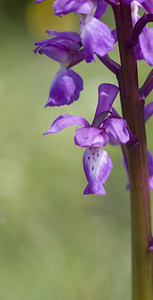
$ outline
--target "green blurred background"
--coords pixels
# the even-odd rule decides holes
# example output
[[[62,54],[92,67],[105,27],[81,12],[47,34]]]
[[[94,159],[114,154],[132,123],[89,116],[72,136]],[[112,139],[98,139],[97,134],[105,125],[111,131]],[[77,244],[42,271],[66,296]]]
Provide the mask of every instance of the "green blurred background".
[[[87,183],[82,166],[83,149],[75,146],[73,140],[74,128],[69,128],[56,135],[43,136],[43,132],[47,130],[55,117],[62,113],[81,115],[91,121],[97,104],[97,89],[99,84],[105,82],[116,83],[115,77],[99,62],[90,64],[82,63],[74,68],[84,79],[84,89],[79,100],[69,107],[44,109],[48,96],[50,84],[58,69],[59,65],[44,56],[34,55],[33,50],[35,41],[46,38],[45,29],[70,30],[78,30],[78,20],[73,14],[62,18],[54,17],[51,1],[47,0],[43,4],[35,5],[33,0],[0,0],[0,29],[1,33],[0,58],[0,102],[1,106],[0,133],[0,298],[4,300],[73,300],[130,299],[130,212],[129,193],[124,189],[127,181],[122,164],[122,157],[119,147],[106,147],[113,161],[114,168],[105,186],[107,191],[107,196],[83,196],[83,191]],[[141,72],[140,82],[143,82],[149,69],[142,61],[139,68]],[[151,131],[152,121],[150,120],[147,126],[149,138],[149,149],[153,150]],[[106,15],[104,21],[110,23],[113,30],[112,14],[111,9]],[[113,56],[117,59],[117,51]],[[119,109],[119,102],[115,104]]]

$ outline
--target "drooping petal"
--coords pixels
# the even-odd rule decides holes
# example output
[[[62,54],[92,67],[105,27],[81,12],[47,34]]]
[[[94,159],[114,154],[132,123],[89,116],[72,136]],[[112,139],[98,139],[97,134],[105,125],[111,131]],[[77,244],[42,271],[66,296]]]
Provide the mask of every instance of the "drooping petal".
[[[110,111],[113,103],[118,93],[119,89],[117,86],[110,84],[101,84],[98,89],[99,98],[98,99],[98,103],[95,115],[96,118],[101,112],[107,111]]]
[[[94,55],[96,54],[100,56],[104,56],[108,52],[114,49],[114,39],[112,34],[108,26],[99,20],[91,16],[85,16],[81,15],[80,18],[80,34],[83,46],[85,51],[86,57],[86,62],[91,62],[93,59],[95,62],[95,57]]]
[[[146,122],[153,114],[153,102],[149,103],[149,104],[145,106],[144,110],[145,120]]]
[[[100,19],[105,12],[107,8],[108,4],[103,0],[99,0],[97,4],[96,12],[94,13],[94,17],[98,19]]]
[[[69,69],[61,68],[58,72],[51,85],[48,102],[47,102],[46,106],[55,106],[68,105],[72,103],[78,99],[81,91],[83,88],[83,81],[81,77],[76,73],[73,70]]]
[[[106,129],[107,133],[108,132],[116,139],[121,143],[125,144],[126,143],[130,140],[130,136],[129,131],[128,129],[126,120],[125,120],[121,118],[119,119],[115,118],[111,118],[104,121],[103,129]]]
[[[88,184],[84,191],[84,194],[95,194],[104,195],[106,194],[105,190],[103,186],[107,179],[110,173],[113,166],[112,167],[112,162],[107,152],[102,149],[104,148],[97,148],[91,147],[86,149],[83,158],[83,165],[85,174],[88,181]]]
[[[44,135],[56,133],[62,130],[67,127],[74,125],[78,125],[83,127],[87,127],[90,126],[87,120],[80,116],[74,116],[67,114],[62,114],[64,115],[60,115],[57,119],[55,119],[48,131],[44,133]]]
[[[108,138],[107,134],[103,131],[97,128],[91,127],[87,127],[89,128],[82,128],[76,129],[75,134],[74,140],[76,145],[80,146],[81,147],[102,147],[106,146],[108,142]]]
[[[58,15],[59,17],[63,14],[68,14],[73,12],[83,14],[91,14],[93,11],[95,7],[97,1],[95,0],[60,0],[56,0],[53,5],[55,15]]]
[[[142,31],[142,32],[139,37],[139,41],[142,54],[144,59],[148,64],[152,66],[153,64],[153,28],[147,28],[147,30]]]

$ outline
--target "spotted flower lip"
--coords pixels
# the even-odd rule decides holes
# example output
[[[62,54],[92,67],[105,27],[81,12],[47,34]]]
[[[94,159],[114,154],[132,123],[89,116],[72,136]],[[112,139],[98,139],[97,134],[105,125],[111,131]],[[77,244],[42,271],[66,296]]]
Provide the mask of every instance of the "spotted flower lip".
[[[90,125],[87,120],[80,116],[74,116],[67,114],[62,115],[57,118],[52,124],[48,131],[43,134],[46,135],[56,133],[62,130],[67,127],[74,125],[78,125],[82,127],[75,130],[75,134],[74,141],[76,145],[86,148],[83,158],[83,164],[86,177],[88,181],[88,184],[84,192],[86,194],[92,194],[94,193],[102,195],[106,193],[105,192],[103,185],[108,177],[112,168],[112,162],[107,152],[103,149],[109,142],[110,135],[111,136],[120,143],[126,143],[129,141],[130,137],[129,131],[125,120],[115,115],[111,112],[113,103],[117,95],[119,89],[115,86],[110,84],[103,84],[99,86],[99,96],[98,103],[93,123]]]
[[[73,66],[85,58],[84,52],[81,48],[80,35],[74,32],[60,32],[48,30],[47,32],[51,38],[46,40],[40,41],[35,43],[36,48],[34,51],[35,53],[44,54],[50,58],[60,63],[60,68],[51,84],[48,101],[44,107],[50,106],[54,106],[69,105],[78,99],[81,91],[83,90],[83,81],[81,77],[75,72],[68,67]]]

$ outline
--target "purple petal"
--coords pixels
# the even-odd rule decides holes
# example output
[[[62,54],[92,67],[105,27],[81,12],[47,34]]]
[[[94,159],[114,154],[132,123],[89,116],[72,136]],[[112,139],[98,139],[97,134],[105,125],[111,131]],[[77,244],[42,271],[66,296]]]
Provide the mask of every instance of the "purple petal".
[[[62,32],[58,31],[50,30],[45,31],[47,32],[49,36],[54,36],[56,37],[52,38],[58,42],[65,41],[63,40],[70,41],[71,41],[75,43],[75,44],[78,43],[76,44],[80,43],[80,36],[79,34],[75,32],[71,32],[63,31]]]
[[[149,103],[149,104],[145,106],[144,111],[145,117],[145,121],[147,121],[153,114],[153,102]]]
[[[151,251],[153,251],[153,237],[151,237],[149,244],[148,250]]]
[[[47,44],[45,45],[39,49],[39,54],[44,54],[50,58],[60,63],[65,63],[69,61],[69,50],[65,47],[62,45],[58,44],[57,46],[57,44],[53,45]]]
[[[145,30],[140,34],[139,39],[140,46],[142,54],[144,59],[149,65],[153,65],[153,28],[148,28],[150,29]]]
[[[101,112],[107,111],[110,111],[112,107],[112,105],[118,93],[119,89],[119,88],[114,85],[110,84],[101,84],[98,89],[99,98],[98,99],[98,103],[95,115],[96,118]]]
[[[73,12],[83,14],[91,14],[93,11],[95,7],[96,3],[93,3],[96,1],[88,0],[61,0],[56,0],[53,6],[55,15],[61,16],[63,14],[68,14]]]
[[[126,4],[130,4],[134,1],[132,0],[123,0],[123,3]],[[145,0],[138,0],[135,2],[141,3]]]
[[[153,158],[151,153],[148,149],[148,158],[149,174],[149,185],[150,189],[152,189],[153,191]],[[123,155],[123,165],[125,169],[128,179],[129,177],[128,172],[127,163]],[[129,183],[128,183],[126,187],[126,189],[129,189],[130,188]]]
[[[123,165],[126,172],[127,178],[128,178],[128,182],[126,186],[126,188],[128,191],[130,187],[129,182],[129,177],[128,173],[127,162],[124,155],[123,156]]]
[[[104,56],[108,52],[114,49],[114,39],[108,26],[103,23],[94,17],[88,16],[87,17],[82,15],[80,18],[80,33],[86,56],[86,62],[90,62],[93,60],[95,61],[94,53],[100,56]]]
[[[51,85],[48,102],[47,102],[46,106],[55,106],[68,105],[72,103],[78,99],[81,91],[83,88],[83,81],[81,77],[76,73],[73,70],[69,69],[61,68],[54,79]]]
[[[94,13],[94,17],[98,19],[100,19],[105,12],[107,8],[108,4],[103,0],[99,0],[97,6],[96,12]]]
[[[147,12],[152,14],[153,12],[153,0],[146,0],[144,1],[139,1],[146,10]]]
[[[72,116],[68,114],[62,114],[64,115],[60,115],[57,119],[55,119],[48,131],[44,133],[44,135],[56,133],[62,130],[67,127],[74,125],[78,125],[83,127],[87,127],[90,126],[86,119],[80,116]]]
[[[48,31],[48,35],[55,36],[49,39],[41,41],[35,43],[36,46],[38,46],[34,51],[35,53],[39,52],[40,54],[44,54],[48,56],[50,58],[61,63],[67,63],[72,60],[74,55],[78,52],[81,46],[81,40],[80,35],[74,32],[62,32],[52,31]]]
[[[113,30],[111,31],[113,32],[111,32],[113,36],[114,40],[114,44],[115,43],[118,41],[117,30],[115,29]]]
[[[35,3],[37,4],[43,2],[45,0],[36,0]]]
[[[126,143],[130,140],[130,137],[129,132],[127,126],[127,121],[121,118],[119,119],[115,118],[111,118],[104,121],[103,129],[105,129],[116,139],[121,143],[125,144]]]
[[[136,2],[140,3],[146,10],[148,13],[153,13],[153,0],[144,0],[146,1],[142,0],[137,0]],[[133,0],[123,0],[124,5],[125,4],[129,4],[133,2]]]
[[[89,147],[91,148],[87,148],[84,154],[83,159],[84,172],[88,181],[88,184],[85,190],[84,189],[84,194],[97,194],[102,195],[106,194],[105,190],[103,186],[107,179],[110,173],[113,166],[112,167],[112,162],[107,152],[102,149],[104,148],[97,148]]]
[[[112,105],[118,93],[119,88],[114,85],[110,84],[101,84],[98,89],[99,98],[98,99],[98,103],[96,111],[95,116],[96,117],[101,113],[105,111],[110,111],[112,109]]]
[[[114,146],[120,144],[118,140],[113,137],[108,131],[107,134],[109,138],[109,144]]]
[[[75,36],[74,33],[70,32],[69,33],[67,32],[63,32],[63,35],[62,33],[53,38],[50,39],[50,44],[52,43],[58,46],[59,45],[63,46],[70,52],[74,52],[78,51],[81,47],[81,38],[77,32]],[[73,33],[73,37],[72,35]]]
[[[148,158],[149,172],[149,185],[150,189],[152,189],[153,191],[153,158],[151,153],[148,149]]]
[[[92,127],[88,127],[90,128],[82,128],[76,129],[75,134],[74,140],[76,145],[80,146],[81,147],[105,147],[108,142],[108,138],[106,133],[99,129]]]

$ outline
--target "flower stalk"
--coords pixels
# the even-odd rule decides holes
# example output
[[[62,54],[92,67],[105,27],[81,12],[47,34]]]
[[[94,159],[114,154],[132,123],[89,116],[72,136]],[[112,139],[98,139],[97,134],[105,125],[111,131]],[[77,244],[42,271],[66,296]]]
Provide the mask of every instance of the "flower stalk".
[[[131,35],[132,29],[131,9],[130,5],[124,5],[121,0],[119,5],[113,7],[116,25],[121,64],[121,75],[119,79],[120,94],[123,116],[126,120],[131,130],[138,137],[138,143],[134,148],[126,147],[126,155],[130,185],[131,203],[131,214],[132,246],[132,300],[152,300],[153,298],[152,291],[153,293],[152,262],[152,253],[148,249],[149,243],[151,239],[151,215],[150,198],[149,179],[148,162],[146,142],[145,124],[144,117],[144,100],[139,96],[137,66],[135,48],[130,49],[126,46],[126,42]]]

